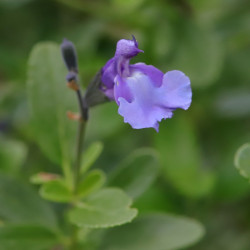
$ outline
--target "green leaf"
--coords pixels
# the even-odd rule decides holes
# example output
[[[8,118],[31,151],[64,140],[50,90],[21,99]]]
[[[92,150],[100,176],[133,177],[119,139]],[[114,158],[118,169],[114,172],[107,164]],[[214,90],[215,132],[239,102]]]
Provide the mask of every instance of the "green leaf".
[[[7,173],[11,173],[19,171],[21,166],[24,162],[26,158],[27,154],[27,147],[22,142],[11,140],[7,140],[0,137],[0,171],[3,172]]]
[[[58,241],[55,234],[48,229],[39,226],[25,225],[11,225],[0,228],[0,250],[35,250],[33,249],[40,250],[44,250],[53,249]]]
[[[47,182],[51,182],[50,181],[62,178],[60,175],[51,173],[43,172],[41,172],[36,174],[32,176],[31,175],[30,181],[31,183],[36,184],[43,184]]]
[[[88,174],[79,185],[78,188],[77,192],[78,196],[83,197],[88,195],[96,191],[102,187],[105,182],[106,178],[106,177],[103,171],[99,170],[94,170],[88,173]]]
[[[56,202],[68,202],[72,200],[73,196],[71,191],[64,180],[60,179],[56,180],[54,180],[44,183],[40,190],[40,195],[45,199]]]
[[[163,168],[163,172],[166,179],[171,181],[172,185],[178,189],[180,193],[191,197],[198,198],[209,194],[214,186],[215,181],[215,177],[212,172],[203,168],[201,154],[199,146],[198,146],[195,132],[193,128],[193,124],[186,118],[180,114],[179,115],[170,120],[163,122],[160,131],[160,135],[156,134],[155,137],[156,147],[159,151],[161,164]]]
[[[115,188],[107,188],[99,191],[88,197],[84,203],[79,204],[79,206],[70,211],[69,218],[72,223],[77,225],[81,227],[98,228],[104,228],[111,227],[119,225],[130,222],[137,214],[137,210],[133,208],[129,208],[133,201],[122,190]]]
[[[92,143],[83,154],[82,159],[82,163],[80,172],[83,173],[85,173],[94,163],[100,155],[103,149],[103,144],[100,142],[94,142],[96,143]]]
[[[109,230],[107,234],[105,235],[103,244],[101,248],[103,250],[109,250],[113,249],[118,250],[136,250],[140,249],[147,250],[160,250],[177,249],[181,248],[186,247],[196,242],[202,237],[204,233],[204,229],[202,225],[198,222],[190,218],[176,216],[165,214],[149,214],[141,217],[137,219],[131,223],[114,229]]]
[[[47,227],[57,227],[57,223],[55,215],[53,211],[49,205],[43,200],[39,196],[31,187],[20,182],[12,178],[6,176],[0,175],[0,217],[4,220],[14,223],[30,223],[39,225],[43,225]]]
[[[236,167],[239,171],[242,176],[246,178],[250,179],[250,143],[247,143],[243,145],[237,150],[235,157],[235,165]]]
[[[46,43],[40,43],[35,46],[32,51],[28,63],[28,79],[27,84],[29,101],[31,110],[32,126],[33,135],[43,151],[52,161],[58,164],[69,164],[74,147],[76,128],[77,124],[67,118],[66,113],[68,111],[73,111],[77,110],[77,99],[74,92],[67,88],[65,80],[65,76],[67,73],[60,52],[60,47],[56,44],[48,42]]]
[[[109,183],[110,186],[116,186],[122,189],[134,199],[140,196],[143,192],[147,190],[156,178],[158,173],[159,167],[157,152],[152,149],[147,148],[143,148],[136,151],[125,159],[121,164],[115,171],[111,177]]]

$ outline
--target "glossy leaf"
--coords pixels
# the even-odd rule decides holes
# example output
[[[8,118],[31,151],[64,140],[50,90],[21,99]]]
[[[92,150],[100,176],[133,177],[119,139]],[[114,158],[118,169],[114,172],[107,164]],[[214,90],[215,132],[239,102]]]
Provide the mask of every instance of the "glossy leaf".
[[[0,250],[35,250],[33,249],[40,250],[46,250],[51,249],[56,246],[57,242],[56,235],[48,229],[39,226],[25,225],[7,225],[9,226],[0,227]]]
[[[43,200],[39,196],[31,187],[23,183],[12,178],[6,176],[0,175],[0,217],[5,221],[13,223],[30,223],[39,225],[43,225],[47,227],[51,227],[56,228],[57,224],[56,218],[54,213],[50,206]]]
[[[60,47],[56,44],[47,42],[38,44],[34,47],[31,53],[28,64],[28,79],[27,84],[29,101],[31,112],[33,136],[38,143],[45,154],[54,162],[60,164],[63,162],[65,164],[69,164],[72,151],[74,148],[75,137],[77,126],[75,122],[69,120],[66,115],[66,111],[73,111],[77,110],[77,99],[74,92],[67,88],[65,78],[66,72],[66,68],[63,63],[60,52]]]
[[[54,180],[44,183],[40,190],[40,194],[43,198],[51,201],[60,202],[68,202],[72,200],[72,194],[69,188],[64,180],[60,179],[56,180]]]
[[[78,196],[83,197],[88,195],[96,191],[102,187],[105,182],[106,178],[106,177],[103,171],[99,170],[94,170],[88,173],[88,174],[82,181],[79,185],[77,192]]]
[[[246,178],[250,179],[250,144],[248,143],[240,147],[236,153],[235,158],[235,163],[236,167],[239,171],[242,176]]]
[[[130,208],[132,201],[122,190],[115,188],[107,188],[99,191],[88,197],[84,203],[79,204],[78,207],[72,210],[69,215],[69,218],[72,223],[77,225],[81,227],[98,228],[104,228],[111,227],[119,225],[130,222],[137,214],[137,210],[134,208]]]
[[[194,220],[189,218],[176,216],[165,214],[149,214],[141,217],[137,219],[131,223],[114,229],[109,230],[107,234],[105,235],[103,244],[100,249],[105,250],[115,249],[116,250],[136,250],[140,249],[147,250],[166,250],[183,248],[195,243],[202,237],[204,233],[204,229],[202,225],[198,222]]]
[[[82,157],[81,173],[85,173],[94,163],[100,155],[103,149],[103,144],[100,142],[94,142],[96,143],[92,143],[83,154]]]
[[[115,171],[111,177],[109,183],[110,186],[116,186],[121,188],[128,194],[133,198],[137,198],[145,191],[146,191],[156,178],[158,173],[159,168],[158,157],[157,153],[153,149],[146,148],[140,149],[136,151],[125,159],[121,164],[121,165],[117,167]]]

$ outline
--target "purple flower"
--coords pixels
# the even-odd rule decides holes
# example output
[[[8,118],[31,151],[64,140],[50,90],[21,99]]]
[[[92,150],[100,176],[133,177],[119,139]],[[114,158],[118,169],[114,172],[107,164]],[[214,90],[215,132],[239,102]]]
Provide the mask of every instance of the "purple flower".
[[[170,71],[165,74],[153,66],[142,63],[138,63],[133,65],[129,64],[131,58],[144,51],[138,49],[138,44],[133,36],[133,40],[120,40],[117,44],[115,56],[106,63],[102,70],[102,80],[103,84],[102,91],[111,99],[115,100],[119,107],[118,112],[120,115],[124,117],[124,122],[129,123],[134,129],[138,129],[152,127],[158,132],[159,128],[159,123],[162,119],[171,118],[175,109],[180,108],[185,110],[188,109],[191,103],[192,93],[189,79],[183,72],[176,70]]]

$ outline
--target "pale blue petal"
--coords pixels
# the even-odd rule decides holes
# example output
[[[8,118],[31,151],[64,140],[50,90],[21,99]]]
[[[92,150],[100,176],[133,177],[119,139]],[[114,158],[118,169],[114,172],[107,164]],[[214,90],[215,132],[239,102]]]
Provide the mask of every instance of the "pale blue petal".
[[[158,131],[158,122],[164,119],[172,117],[172,111],[162,104],[158,102],[158,94],[162,95],[156,91],[160,88],[156,88],[154,84],[150,78],[146,75],[140,72],[136,72],[130,77],[124,79],[124,82],[130,90],[132,94],[132,101],[128,102],[122,95],[120,96],[117,95],[117,99],[119,103],[118,113],[124,117],[124,122],[129,123],[133,128],[138,129],[152,127]],[[116,96],[116,90],[115,93]]]
[[[168,72],[164,75],[162,85],[158,90],[158,101],[163,104],[167,107],[172,109],[181,108],[185,110],[188,109],[191,103],[192,99],[192,92],[190,84],[190,79],[182,72],[177,70],[173,70]]]

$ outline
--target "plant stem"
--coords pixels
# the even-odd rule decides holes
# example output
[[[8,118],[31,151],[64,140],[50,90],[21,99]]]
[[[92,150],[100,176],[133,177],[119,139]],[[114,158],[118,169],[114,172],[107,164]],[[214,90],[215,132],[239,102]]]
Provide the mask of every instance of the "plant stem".
[[[79,119],[78,132],[77,136],[76,155],[74,168],[73,173],[74,171],[74,181],[73,179],[74,187],[74,192],[76,192],[76,189],[79,181],[79,177],[81,164],[81,155],[83,144],[84,137],[86,124],[87,118],[88,118],[87,115],[88,110],[85,104],[85,100],[84,100],[81,92],[79,88],[76,92],[78,100],[79,107],[81,114],[81,119]]]
[[[76,189],[79,182],[79,176],[81,164],[81,155],[83,143],[85,128],[86,123],[83,121],[79,121],[78,130],[77,140],[76,157],[74,168],[74,192],[76,192]]]
[[[81,90],[78,88],[76,91],[79,107],[81,114],[81,116],[79,120],[77,138],[76,147],[76,151],[75,162],[73,170],[73,192],[75,193],[77,192],[77,188],[80,178],[81,157],[82,150],[85,131],[86,124],[88,116],[88,109],[85,100],[82,95]],[[78,239],[77,241],[78,227],[74,225],[73,225],[71,237],[70,242],[70,250],[75,250],[77,249]]]

